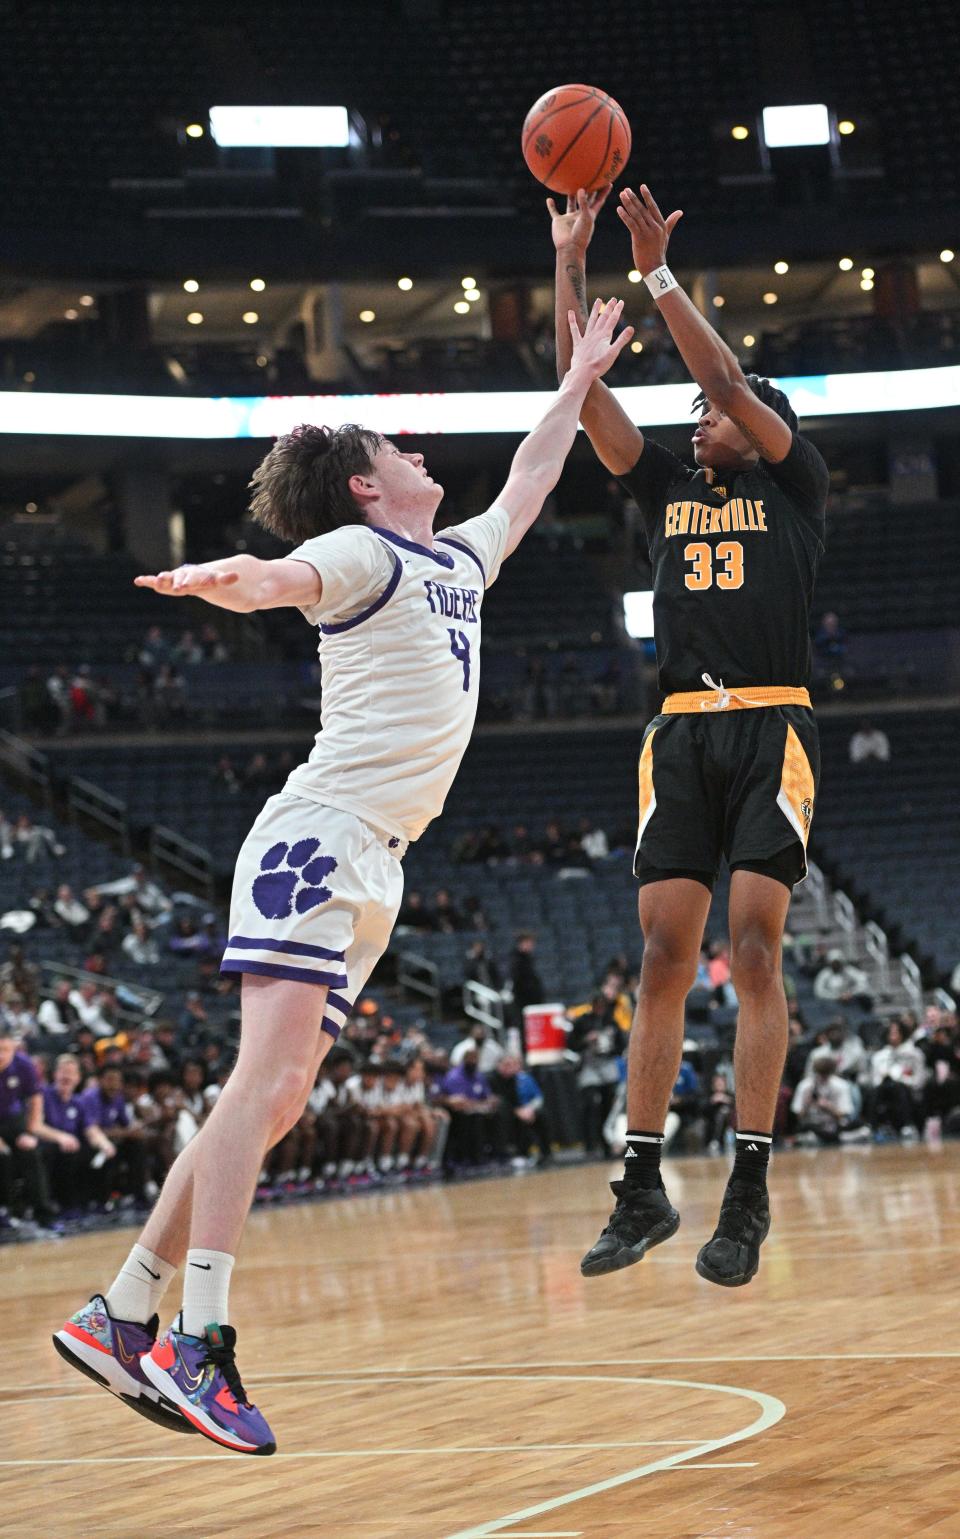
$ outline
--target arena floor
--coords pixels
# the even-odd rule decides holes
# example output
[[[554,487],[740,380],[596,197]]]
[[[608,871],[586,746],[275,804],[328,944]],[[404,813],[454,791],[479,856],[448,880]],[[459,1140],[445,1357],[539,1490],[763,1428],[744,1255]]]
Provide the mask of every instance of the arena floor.
[[[250,1221],[232,1295],[244,1378],[278,1433],[279,1454],[267,1460],[230,1456],[204,1441],[159,1432],[71,1373],[50,1347],[49,1332],[116,1268],[130,1236],[116,1233],[7,1249],[0,1255],[0,1425],[0,1532],[22,1539],[248,1535],[345,1539],[627,1539],[956,1539],[960,1531],[956,1422],[960,1393],[957,1281],[960,1270],[960,1157],[945,1150],[873,1148],[780,1155],[774,1173],[774,1227],[755,1283],[727,1294],[696,1277],[692,1259],[713,1224],[724,1177],[724,1162],[696,1159],[669,1166],[670,1191],[684,1218],[679,1236],[623,1275],[584,1281],[577,1264],[609,1208],[600,1166],[259,1212]]]

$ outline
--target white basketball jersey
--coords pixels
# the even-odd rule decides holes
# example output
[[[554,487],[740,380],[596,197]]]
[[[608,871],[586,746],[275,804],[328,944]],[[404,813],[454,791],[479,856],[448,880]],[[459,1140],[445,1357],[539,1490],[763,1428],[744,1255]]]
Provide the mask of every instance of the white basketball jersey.
[[[472,733],[477,707],[480,666],[481,610],[484,591],[498,575],[509,528],[507,511],[497,506],[436,536],[432,550],[387,531],[364,525],[350,525],[308,541],[290,555],[315,567],[322,579],[321,603],[303,611],[309,622],[319,624],[322,683],[322,726],[308,760],[291,773],[286,788],[299,795],[350,812],[398,838],[414,841],[440,812]]]

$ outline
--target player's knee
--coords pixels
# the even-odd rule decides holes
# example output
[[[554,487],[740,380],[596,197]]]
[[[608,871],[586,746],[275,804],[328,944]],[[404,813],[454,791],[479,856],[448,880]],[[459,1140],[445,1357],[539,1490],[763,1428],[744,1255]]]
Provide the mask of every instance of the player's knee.
[[[732,949],[731,960],[731,979],[735,991],[739,998],[767,992],[781,977],[780,946],[760,927],[749,930],[738,938]]]
[[[688,936],[679,937],[670,932],[653,930],[646,936],[642,963],[640,989],[645,993],[681,992],[685,995],[692,988],[696,975],[697,953],[691,950]]]
[[[277,1137],[282,1137],[296,1125],[302,1113],[309,1090],[304,1072],[297,1065],[280,1065],[262,1088],[268,1114],[273,1124]]]

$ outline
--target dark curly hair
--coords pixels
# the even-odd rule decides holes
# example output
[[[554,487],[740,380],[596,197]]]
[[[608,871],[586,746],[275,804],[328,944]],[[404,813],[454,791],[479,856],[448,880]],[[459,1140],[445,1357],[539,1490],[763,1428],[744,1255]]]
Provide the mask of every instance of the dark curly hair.
[[[296,544],[341,526],[365,522],[364,513],[349,491],[350,477],[372,473],[372,459],[383,443],[381,435],[356,424],[345,424],[336,429],[304,424],[279,438],[257,468],[248,487],[251,492],[250,513],[255,521],[278,537]]]
[[[772,384],[770,380],[754,374],[747,374],[745,379],[752,392],[765,404],[773,410],[795,433],[798,429],[798,417],[793,410],[785,393]],[[709,400],[702,390],[694,400],[691,411],[700,412]]]

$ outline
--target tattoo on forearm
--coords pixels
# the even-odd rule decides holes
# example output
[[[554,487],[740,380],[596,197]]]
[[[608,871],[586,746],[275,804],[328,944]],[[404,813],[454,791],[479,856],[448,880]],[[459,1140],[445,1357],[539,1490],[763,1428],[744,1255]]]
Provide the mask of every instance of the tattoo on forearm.
[[[577,264],[567,264],[566,272],[577,300],[581,318],[585,320],[587,316],[585,274]]]
[[[728,411],[727,415],[736,425],[751,445],[761,457],[765,457],[769,452],[769,448],[745,422],[742,418],[736,416]]]

